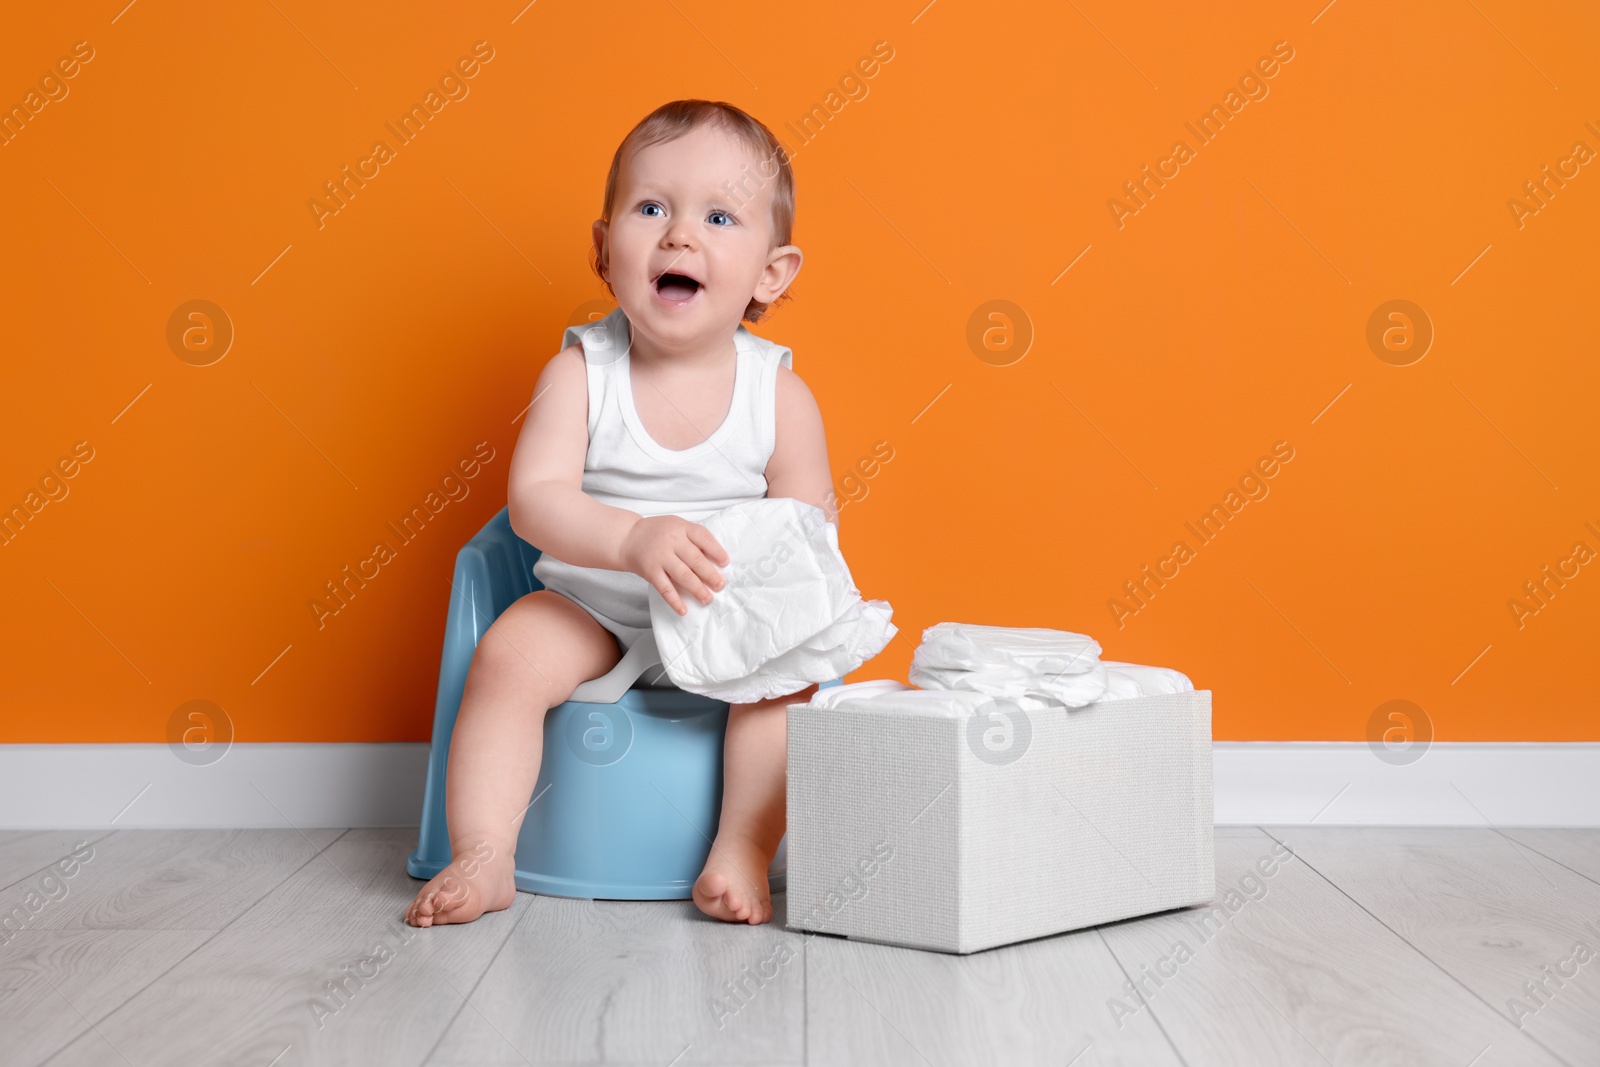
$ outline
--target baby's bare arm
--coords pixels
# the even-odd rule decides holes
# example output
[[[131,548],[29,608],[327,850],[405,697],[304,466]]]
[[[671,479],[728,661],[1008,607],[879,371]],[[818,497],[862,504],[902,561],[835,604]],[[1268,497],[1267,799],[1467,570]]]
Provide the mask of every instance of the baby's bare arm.
[[[520,537],[551,555],[572,565],[626,571],[621,552],[625,536],[641,516],[634,512],[602,504],[581,490],[589,439],[587,381],[582,347],[574,344],[551,359],[541,373],[513,453],[509,473],[508,500],[510,525]]]
[[[582,484],[589,439],[587,424],[587,374],[581,346],[573,346],[552,358],[541,373],[512,458],[508,490],[509,521],[520,537],[559,560],[578,566],[635,573],[646,579],[678,614],[688,613],[681,596],[685,592],[705,604],[725,582],[717,568],[730,563],[727,553],[707,528],[674,515],[642,517],[633,511],[603,504],[583,492]]]
[[[774,452],[766,468],[769,498],[791,498],[815,505],[823,510],[829,521],[838,524],[838,516],[827,453],[825,430],[820,410],[811,392],[800,377],[787,368],[779,366],[776,396],[776,440]]]

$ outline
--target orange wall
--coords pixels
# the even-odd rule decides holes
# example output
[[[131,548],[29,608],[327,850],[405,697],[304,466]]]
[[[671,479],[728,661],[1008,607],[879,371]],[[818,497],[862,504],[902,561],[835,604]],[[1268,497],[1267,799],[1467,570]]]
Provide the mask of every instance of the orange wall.
[[[0,153],[5,219],[0,505],[26,504],[63,457],[74,473],[0,551],[2,742],[158,742],[185,701],[214,701],[246,742],[427,739],[454,550],[502,506],[518,416],[568,320],[602,293],[585,257],[613,148],[659,102],[690,95],[731,100],[767,121],[794,152],[804,264],[792,301],[757,331],[787,343],[823,408],[841,497],[842,542],[864,594],[893,602],[902,638],[857,677],[903,676],[921,628],[946,619],[1093,633],[1111,658],[1174,665],[1214,692],[1216,738],[1360,740],[1385,700],[1414,700],[1443,740],[1600,740],[1589,668],[1600,627],[1600,565],[1584,564],[1536,614],[1507,606],[1544,567],[1600,548],[1596,435],[1595,243],[1600,237],[1600,16],[1585,5],[1277,3],[1210,5],[805,4],[777,25],[764,11],[701,0],[597,9],[573,4],[218,4],[107,1],[10,12],[0,42],[0,103],[21,103],[80,41],[87,55]],[[1436,335],[1421,361],[1397,367],[1368,347],[1368,318],[1400,298],[1421,307]],[[168,320],[192,299],[220,307],[235,335],[217,362],[168,343]],[[1292,455],[1209,545],[1186,529],[1281,442]],[[409,145],[386,129],[477,44],[487,60]],[[321,625],[308,603],[387,538],[397,551],[359,595]],[[1011,301],[1031,325],[1031,346],[1016,363],[1003,331],[969,348],[970,319],[989,300]],[[1187,129],[1278,46],[1280,62],[1209,144]],[[382,138],[394,154],[337,214],[307,204]],[[1182,539],[1193,554],[1137,612],[1107,606]],[[415,542],[401,546],[386,525],[435,493],[442,510]],[[1541,205],[1523,191],[1549,165],[1573,176]],[[1171,176],[1141,205],[1123,191],[1147,164]],[[809,141],[788,124],[828,103],[839,109]],[[845,76],[876,49],[893,57],[856,83]]]

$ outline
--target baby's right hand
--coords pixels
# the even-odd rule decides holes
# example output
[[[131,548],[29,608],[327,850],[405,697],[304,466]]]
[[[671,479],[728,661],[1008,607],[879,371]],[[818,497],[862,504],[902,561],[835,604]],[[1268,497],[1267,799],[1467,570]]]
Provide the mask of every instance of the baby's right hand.
[[[622,544],[622,556],[627,569],[648,581],[680,616],[688,613],[678,591],[679,586],[703,604],[710,604],[713,589],[722,589],[726,582],[716,567],[729,565],[730,557],[707,527],[673,515],[641,517],[628,531]]]

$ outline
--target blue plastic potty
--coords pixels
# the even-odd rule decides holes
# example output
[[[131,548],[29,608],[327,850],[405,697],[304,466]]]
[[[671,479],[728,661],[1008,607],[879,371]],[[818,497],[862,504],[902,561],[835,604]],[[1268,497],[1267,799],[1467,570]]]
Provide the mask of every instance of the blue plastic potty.
[[[671,687],[652,637],[640,638],[609,674],[579,685],[570,699],[546,713],[542,767],[516,844],[515,883],[520,890],[570,898],[642,900],[687,899],[708,855],[720,815],[723,744],[729,704]],[[450,743],[472,655],[482,635],[510,604],[542,586],[531,572],[541,552],[514,533],[504,507],[457,554],[442,658],[418,847],[407,859],[407,873],[422,880],[438,874],[452,859],[445,810],[445,785]],[[768,873],[772,893],[785,888],[786,837]]]

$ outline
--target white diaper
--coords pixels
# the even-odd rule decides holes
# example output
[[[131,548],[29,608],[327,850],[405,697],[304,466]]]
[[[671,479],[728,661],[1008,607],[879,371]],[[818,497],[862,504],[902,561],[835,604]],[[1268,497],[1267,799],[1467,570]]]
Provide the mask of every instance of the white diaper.
[[[911,691],[910,687],[898,681],[890,679],[871,680],[822,688],[810,699],[809,704],[814,707],[833,708],[846,701],[857,701],[894,693]]]
[[[1193,683],[1186,675],[1174,669],[1115,661],[1102,661],[1108,669],[1108,689],[1103,699],[1131,699],[1144,696],[1165,695],[1194,691]]]
[[[916,710],[941,706],[922,694],[944,694],[944,704],[957,713],[980,707],[996,698],[970,690],[914,689],[894,679],[874,679],[821,689],[808,703],[818,708],[858,707],[869,701],[882,710]],[[1107,669],[1107,689],[1099,700],[1106,701],[1193,692],[1195,687],[1187,676],[1173,669],[1115,661],[1102,661]],[[1012,701],[1026,711],[1062,705],[1056,701],[1023,696]],[[966,698],[951,702],[950,696]],[[897,699],[879,703],[885,698]]]
[[[968,690],[1013,700],[1026,696],[1057,701],[1069,707],[1080,707],[1100,699],[1108,689],[1107,667],[1098,659],[1101,647],[1087,635],[1044,628],[1015,628],[945,622],[927,628],[913,657],[908,677],[912,683],[926,689]]]
[[[888,601],[863,601],[837,545],[837,530],[820,508],[791,498],[763,498],[729,507],[700,521],[729,553],[730,565],[720,569],[727,582],[706,605],[685,596],[686,615],[679,616],[652,587],[649,597],[651,625],[667,674],[678,688],[732,703],[747,703],[800,691],[813,683],[838,679],[877,655],[897,632]]]
[[[1027,712],[1054,707],[1080,707],[1096,702],[1194,692],[1192,681],[1178,670],[1118,661],[1097,661],[1099,645],[1084,635],[1045,629],[1013,629],[942,622],[925,630],[923,644],[915,649],[911,677],[924,688],[914,689],[894,679],[874,679],[820,690],[808,703],[811,707],[852,709],[870,705],[873,710],[915,712],[956,717],[972,714],[999,699],[1009,700]]]
[[[873,680],[822,689],[808,702],[809,706],[847,710],[866,707],[878,711],[929,714],[955,718],[965,718],[975,714],[989,715],[998,701],[996,697],[968,689],[914,689],[893,680]],[[1008,702],[1025,712],[1063,711],[1061,702],[1028,696],[1020,696]]]

